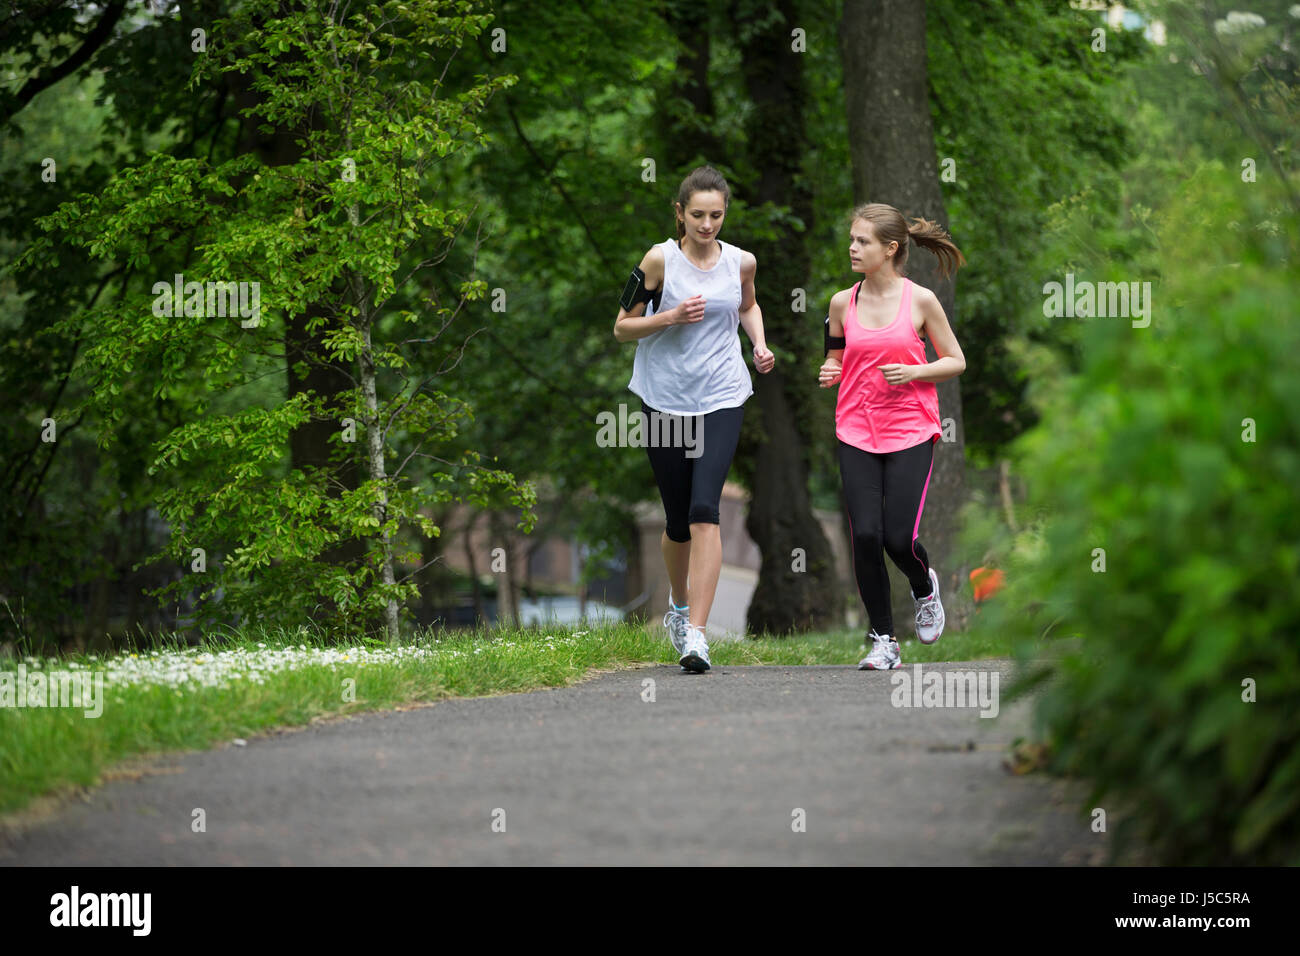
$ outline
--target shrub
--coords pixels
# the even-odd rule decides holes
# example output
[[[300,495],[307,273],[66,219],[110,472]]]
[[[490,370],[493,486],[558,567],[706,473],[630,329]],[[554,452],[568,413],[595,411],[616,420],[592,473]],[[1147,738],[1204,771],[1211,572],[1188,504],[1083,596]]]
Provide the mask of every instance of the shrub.
[[[1276,208],[1218,163],[1202,167],[1158,217],[1162,273],[1153,287],[1153,320],[1146,329],[1119,318],[1060,320],[1083,322],[1080,372],[1066,376],[1058,358],[1040,347],[1021,346],[1021,356],[1038,386],[1033,397],[1043,420],[1014,445],[1017,472],[1027,478],[1029,526],[1014,539],[995,542],[1007,584],[974,625],[1010,632],[1038,665],[1019,690],[1044,683],[1036,712],[1038,733],[1050,744],[1050,769],[1086,776],[1094,785],[1085,810],[1110,797],[1130,814],[1117,834],[1116,853],[1136,835],[1166,864],[1300,864],[1300,591],[1295,587],[1300,558],[1300,325],[1295,318],[1300,282],[1289,243],[1299,234],[1294,210]]]

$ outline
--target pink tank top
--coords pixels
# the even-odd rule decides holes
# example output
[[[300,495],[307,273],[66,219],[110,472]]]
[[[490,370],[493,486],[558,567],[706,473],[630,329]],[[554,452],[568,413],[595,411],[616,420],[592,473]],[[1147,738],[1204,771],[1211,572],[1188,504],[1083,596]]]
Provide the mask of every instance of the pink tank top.
[[[837,438],[850,445],[869,452],[884,453],[910,448],[942,433],[936,383],[914,381],[899,385],[888,384],[877,366],[896,363],[916,365],[927,364],[924,343],[917,334],[911,320],[912,281],[905,278],[898,314],[888,326],[878,329],[865,329],[857,320],[856,298],[860,282],[854,286],[843,324],[846,344],[842,360],[843,369],[835,413]]]

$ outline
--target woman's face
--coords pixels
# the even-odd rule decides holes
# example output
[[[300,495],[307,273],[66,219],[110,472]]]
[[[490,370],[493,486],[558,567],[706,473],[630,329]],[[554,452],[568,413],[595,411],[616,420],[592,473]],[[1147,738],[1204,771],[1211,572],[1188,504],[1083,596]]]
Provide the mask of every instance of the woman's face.
[[[850,232],[850,258],[852,271],[870,275],[877,271],[888,262],[898,243],[892,242],[885,246],[880,243],[876,237],[874,224],[866,220],[860,219],[853,222]]]
[[[720,231],[725,214],[725,199],[722,193],[716,190],[696,191],[689,199],[684,212],[680,204],[677,205],[679,219],[684,218],[685,230],[687,236],[700,243],[707,243],[712,241]]]

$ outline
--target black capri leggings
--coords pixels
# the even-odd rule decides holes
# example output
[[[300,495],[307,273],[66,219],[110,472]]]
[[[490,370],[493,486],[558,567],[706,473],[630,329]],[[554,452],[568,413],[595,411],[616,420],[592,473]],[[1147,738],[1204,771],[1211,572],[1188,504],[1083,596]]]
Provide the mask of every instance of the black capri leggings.
[[[875,633],[894,636],[888,577],[884,559],[885,551],[908,579],[915,599],[932,592],[927,553],[916,538],[932,467],[934,437],[913,447],[889,453],[870,453],[839,440],[838,453],[842,482],[850,523],[854,571],[861,597]]]
[[[650,407],[642,400],[641,409],[646,418],[647,451],[665,509],[667,537],[674,542],[690,541],[689,524],[694,523],[720,524],[719,506],[723,485],[737,446],[744,412],[743,405],[694,416],[669,416]],[[689,449],[680,442],[668,447],[654,447],[649,437],[655,430],[651,413],[657,413],[663,420],[670,420],[676,435],[686,435],[694,446]],[[681,431],[689,420],[694,431]],[[698,457],[688,457],[688,452],[698,452]]]

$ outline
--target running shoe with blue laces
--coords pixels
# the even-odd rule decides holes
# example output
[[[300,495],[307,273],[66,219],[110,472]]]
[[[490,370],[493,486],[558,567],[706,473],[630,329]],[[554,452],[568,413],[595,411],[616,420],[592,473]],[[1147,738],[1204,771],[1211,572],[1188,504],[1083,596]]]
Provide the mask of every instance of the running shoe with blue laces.
[[[670,596],[670,609],[664,617],[663,622],[668,631],[670,639],[676,653],[680,656],[685,653],[688,627],[688,607],[679,608],[673,604]]]

